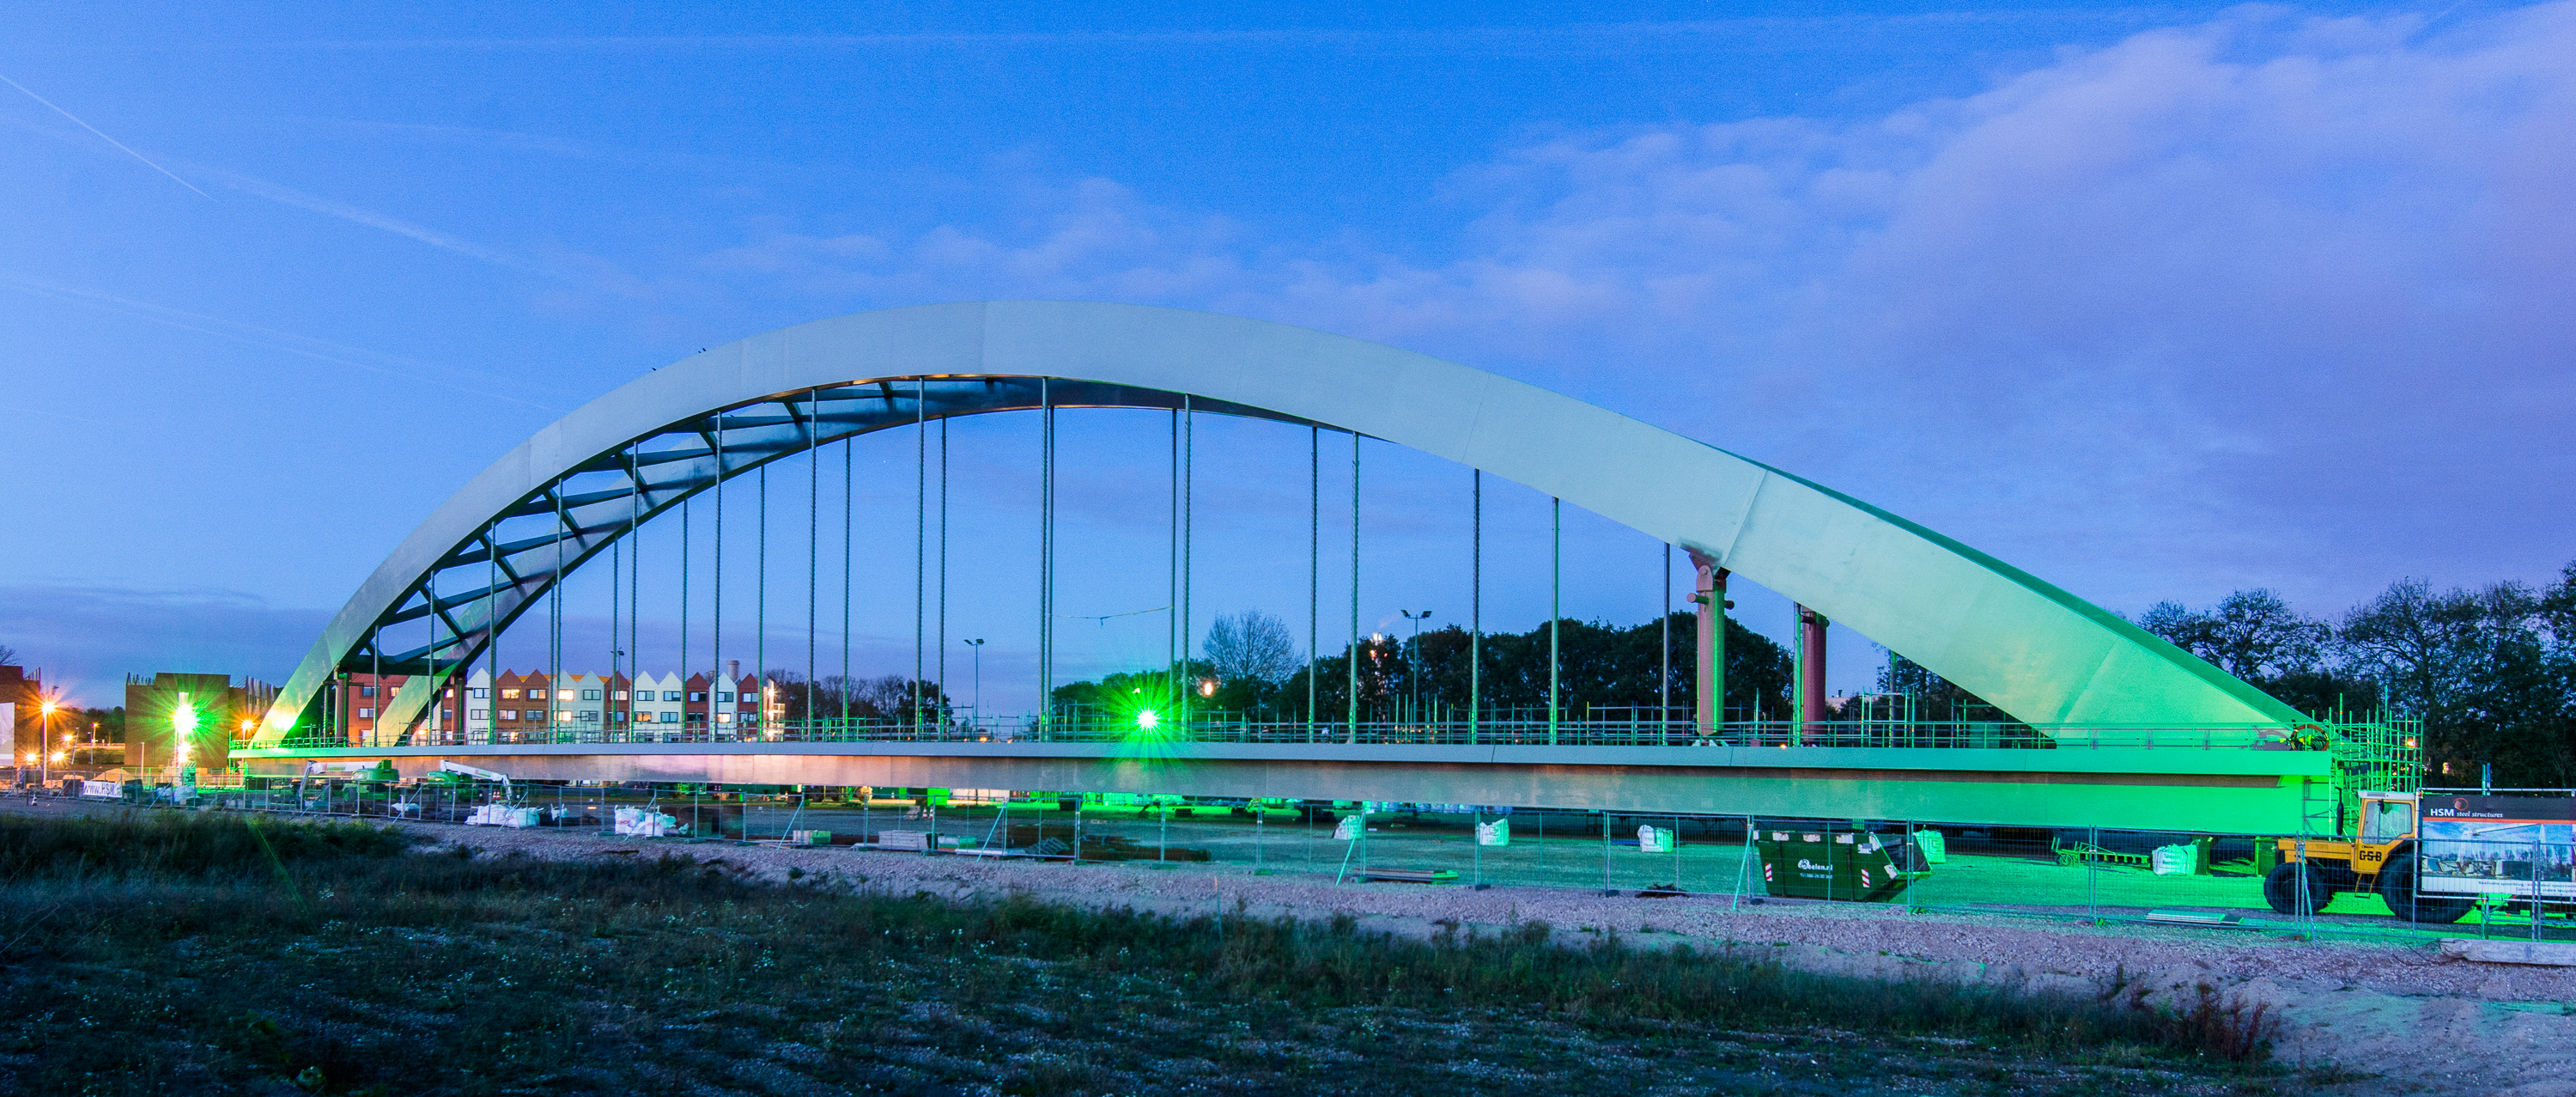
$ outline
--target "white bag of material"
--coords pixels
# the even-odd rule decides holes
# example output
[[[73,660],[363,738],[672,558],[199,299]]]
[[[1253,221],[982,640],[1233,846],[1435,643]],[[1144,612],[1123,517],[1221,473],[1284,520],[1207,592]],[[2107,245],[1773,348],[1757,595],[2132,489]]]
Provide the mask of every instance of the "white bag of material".
[[[1641,853],[1663,853],[1672,851],[1675,832],[1669,829],[1659,828],[1649,825],[1641,825],[1636,832]]]
[[[540,825],[540,810],[536,808],[519,808],[515,809],[504,809],[501,825],[512,828],[532,828]]]
[[[2151,854],[2151,866],[2155,875],[2190,875],[2196,872],[2197,847],[2190,844],[2157,847]]]
[[[1333,840],[1353,841],[1359,838],[1362,832],[1363,817],[1358,815],[1343,816],[1337,824]]]
[[[1490,822],[1480,822],[1475,825],[1477,845],[1489,847],[1507,847],[1510,843],[1510,823],[1508,819],[1497,819]]]
[[[464,825],[471,826],[478,826],[497,825],[497,821],[492,818],[492,814],[496,806],[487,804],[478,806],[472,811],[464,821]]]
[[[613,831],[620,836],[659,837],[667,836],[671,829],[676,823],[676,818],[668,814],[637,808],[619,808],[616,814]]]

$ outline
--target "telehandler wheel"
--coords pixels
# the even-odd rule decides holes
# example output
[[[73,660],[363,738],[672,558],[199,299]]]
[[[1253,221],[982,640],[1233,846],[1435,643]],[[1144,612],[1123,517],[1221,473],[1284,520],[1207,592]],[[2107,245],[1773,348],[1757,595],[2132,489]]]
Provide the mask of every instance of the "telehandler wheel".
[[[2378,887],[2379,895],[2397,917],[2415,923],[2446,924],[2458,921],[2474,907],[2474,900],[2464,896],[2422,894],[2417,890],[2418,866],[2416,852],[2409,850],[2391,861],[2381,872]]]
[[[2268,905],[2277,913],[2285,915],[2313,914],[2323,910],[2331,898],[2332,890],[2323,872],[2310,865],[2306,874],[2307,908],[2300,910],[2299,882],[2302,867],[2296,863],[2285,863],[2274,867],[2264,880],[2263,893]]]

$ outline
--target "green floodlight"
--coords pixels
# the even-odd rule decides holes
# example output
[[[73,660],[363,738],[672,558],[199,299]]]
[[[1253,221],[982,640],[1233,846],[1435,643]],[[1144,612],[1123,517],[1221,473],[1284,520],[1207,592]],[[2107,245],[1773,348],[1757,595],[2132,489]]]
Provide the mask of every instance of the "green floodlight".
[[[174,736],[174,751],[179,770],[180,784],[193,786],[195,775],[195,760],[193,756],[192,741],[200,723],[200,717],[188,693],[182,692],[172,710],[171,719]]]
[[[1154,709],[1148,708],[1138,711],[1136,718],[1136,725],[1139,729],[1148,730],[1154,730],[1159,724],[1159,715]]]

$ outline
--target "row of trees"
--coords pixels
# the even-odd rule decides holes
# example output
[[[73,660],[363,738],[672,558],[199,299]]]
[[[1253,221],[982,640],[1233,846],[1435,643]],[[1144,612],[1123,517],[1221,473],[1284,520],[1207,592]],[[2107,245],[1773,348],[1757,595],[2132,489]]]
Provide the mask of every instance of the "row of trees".
[[[2136,623],[2298,709],[2328,720],[2384,713],[2424,720],[2426,756],[2435,782],[2473,783],[2488,764],[2498,786],[2576,787],[2576,562],[2540,588],[2514,581],[2444,591],[2409,578],[2333,618],[2306,616],[2269,588],[2238,591],[2202,609],[2163,601],[2139,616]],[[1257,611],[1219,618],[1208,634],[1206,657],[1173,674],[1147,671],[1068,685],[1054,691],[1058,705],[1168,704],[1181,688],[1215,687],[1192,707],[1281,720],[1307,719],[1309,680],[1314,684],[1314,719],[1332,722],[1348,714],[1352,646],[1307,664],[1287,623]],[[1653,706],[1666,686],[1677,709],[1694,705],[1694,622],[1687,612],[1627,628],[1573,620],[1559,621],[1559,688],[1566,713],[1577,717],[1593,706]],[[1470,636],[1452,625],[1411,638],[1373,637],[1355,645],[1363,719],[1394,718],[1411,699],[1463,713],[1469,696]],[[1781,646],[1729,619],[1725,705],[1728,720],[1788,718],[1792,658]],[[1485,711],[1544,710],[1548,695],[1549,629],[1543,625],[1528,632],[1484,636],[1480,699]],[[1993,706],[1899,655],[1890,654],[1877,682],[1881,693],[1911,697],[1914,717],[1935,721],[2002,718]],[[1894,716],[1897,707],[1882,701],[1867,716]]]
[[[792,724],[812,719],[835,720],[850,719],[910,722],[917,712],[932,721],[953,706],[934,681],[917,682],[905,675],[862,676],[824,675],[813,680],[810,690],[805,676],[793,670],[771,670],[768,675],[785,707],[785,719]]]
[[[2238,591],[2205,610],[2161,602],[2139,618],[2138,624],[2282,700],[2314,715],[2382,710],[2424,720],[2426,756],[2433,783],[2474,784],[2482,766],[2492,765],[2495,784],[2507,787],[2567,787],[2576,784],[2576,563],[2569,563],[2556,582],[2540,587],[2513,581],[2439,591],[2423,580],[2404,579],[2333,619],[2304,616],[2269,589]]]
[[[1550,636],[1547,624],[1521,633],[1486,633],[1478,645],[1464,628],[1453,625],[1408,637],[1375,636],[1307,664],[1298,660],[1299,645],[1284,620],[1258,611],[1220,617],[1210,630],[1203,660],[1194,661],[1179,678],[1153,671],[1118,674],[1056,688],[1056,704],[1116,710],[1179,696],[1174,688],[1214,688],[1191,703],[1197,709],[1241,714],[1255,719],[1301,721],[1309,717],[1309,682],[1313,687],[1313,719],[1327,723],[1348,718],[1354,655],[1362,720],[1395,719],[1413,705],[1417,715],[1445,710],[1464,717],[1473,687],[1480,708],[1489,715],[1524,709],[1542,718],[1549,698]],[[1567,716],[1580,717],[1596,705],[1653,708],[1668,685],[1672,705],[1686,714],[1695,703],[1695,621],[1688,612],[1626,628],[1570,619],[1558,621],[1558,698]],[[1792,660],[1787,651],[1767,638],[1728,620],[1726,704],[1730,719],[1785,719]],[[1471,647],[1483,662],[1476,676]]]

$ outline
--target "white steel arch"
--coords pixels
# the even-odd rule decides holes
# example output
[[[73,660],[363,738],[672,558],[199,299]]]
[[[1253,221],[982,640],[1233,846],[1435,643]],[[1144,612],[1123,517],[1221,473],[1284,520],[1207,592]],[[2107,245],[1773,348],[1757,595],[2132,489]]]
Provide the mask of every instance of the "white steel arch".
[[[435,616],[459,642],[425,665],[444,667],[468,658],[570,568],[521,572],[491,589],[429,596],[425,581],[440,569],[509,564],[533,546],[564,546],[576,563],[684,496],[777,457],[868,430],[932,418],[1034,407],[1038,379],[1048,379],[1058,406],[1170,407],[1186,394],[1198,409],[1322,424],[1383,439],[1490,472],[1713,558],[1719,565],[1854,628],[2030,724],[2238,725],[2275,727],[2304,719],[2294,710],[2111,613],[1943,535],[1819,484],[1599,407],[1474,368],[1363,340],[1245,318],[1145,306],[1017,301],[918,306],[852,315],[782,329],[688,357],[608,393],[545,428],[482,472],[406,538],[338,613],[281,691],[252,745],[275,746],[304,717],[335,671],[362,669],[386,625]],[[504,518],[558,515],[562,530],[539,541],[508,542],[498,531]],[[421,713],[433,689],[420,677],[382,710],[396,728]],[[733,450],[636,448],[644,439],[736,433]],[[580,475],[624,475],[632,487],[582,493]]]

